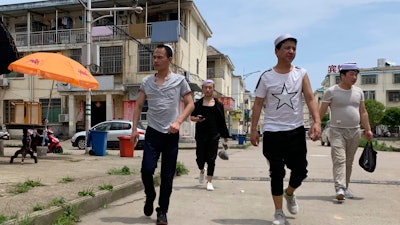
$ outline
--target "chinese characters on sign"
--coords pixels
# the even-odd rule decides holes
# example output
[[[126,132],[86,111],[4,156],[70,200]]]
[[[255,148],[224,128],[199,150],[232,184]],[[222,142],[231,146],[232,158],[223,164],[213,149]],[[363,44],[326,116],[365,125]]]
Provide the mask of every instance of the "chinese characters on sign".
[[[329,67],[328,65],[328,73],[336,73],[340,71],[341,67],[341,65],[336,65],[338,66],[334,65],[330,65]]]

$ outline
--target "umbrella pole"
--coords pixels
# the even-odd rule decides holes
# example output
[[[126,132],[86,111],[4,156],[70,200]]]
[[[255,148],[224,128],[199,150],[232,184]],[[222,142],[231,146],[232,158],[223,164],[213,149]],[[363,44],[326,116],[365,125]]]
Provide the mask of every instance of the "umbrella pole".
[[[54,79],[52,82],[52,86],[50,91],[50,95],[47,108],[46,117],[44,120],[45,130],[43,131],[43,135],[42,146],[44,145],[46,136],[47,136],[47,123],[49,115],[50,105],[51,105],[52,93],[54,85],[54,81],[55,83]]]

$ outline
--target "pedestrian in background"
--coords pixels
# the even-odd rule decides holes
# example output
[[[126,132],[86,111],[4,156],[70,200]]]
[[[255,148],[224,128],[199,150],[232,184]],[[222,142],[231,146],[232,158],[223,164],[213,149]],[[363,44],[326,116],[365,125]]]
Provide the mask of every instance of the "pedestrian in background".
[[[207,184],[206,189],[210,191],[214,190],[212,180],[215,169],[215,163],[217,156],[218,148],[220,137],[223,137],[225,144],[228,140],[229,134],[226,124],[223,104],[214,97],[214,80],[205,80],[202,84],[202,92],[204,96],[195,103],[195,108],[191,115],[191,121],[196,122],[196,131],[195,135],[196,143],[196,162],[200,171],[199,178],[199,183],[204,183],[205,179],[205,171],[207,171]],[[207,163],[207,169],[205,169],[205,163]]]
[[[172,47],[168,45],[158,45],[154,51],[153,56],[153,67],[158,72],[154,75],[146,77],[143,81],[140,88],[133,115],[133,126],[131,138],[135,146],[140,134],[136,130],[142,110],[143,105],[147,99],[148,108],[147,115],[148,126],[146,131],[141,170],[141,176],[146,196],[146,201],[144,207],[144,215],[151,216],[153,212],[153,203],[156,197],[156,193],[153,180],[153,176],[159,159],[161,154],[161,180],[159,197],[157,210],[157,225],[167,225],[167,215],[176,167],[178,152],[179,133],[180,127],[194,109],[193,99],[191,95],[191,90],[184,76],[173,73],[169,68],[172,61],[173,53]],[[182,97],[185,106],[182,112],[180,112]]]
[[[334,185],[336,193],[336,199],[342,202],[346,198],[353,198],[353,195],[349,189],[350,180],[354,158],[356,151],[359,146],[361,138],[360,125],[360,121],[367,139],[372,140],[373,136],[369,122],[368,113],[365,108],[363,91],[359,87],[355,86],[359,72],[358,66],[354,63],[347,63],[340,66],[340,79],[339,83],[327,89],[324,94],[320,108],[320,117],[324,116],[329,106],[330,110],[330,129],[329,138],[331,146],[331,155],[333,166],[333,173]]]
[[[295,191],[306,177],[308,172],[307,167],[308,163],[306,157],[307,152],[303,108],[303,96],[313,120],[313,122],[308,132],[313,141],[318,140],[321,133],[320,118],[318,111],[318,106],[313,94],[308,75],[305,69],[299,68],[292,65],[292,61],[295,59],[297,47],[297,39],[288,33],[277,37],[274,43],[277,60],[277,64],[272,68],[266,71],[261,75],[255,90],[255,99],[252,111],[251,130],[251,144],[258,147],[260,137],[257,127],[262,108],[264,108],[263,147],[263,155],[268,159],[271,182],[271,189],[275,210],[273,225],[285,225],[286,218],[282,208],[284,196],[287,201],[287,205],[288,211],[292,214],[297,214],[299,207],[296,198]],[[288,186],[284,190],[285,164],[291,172]]]

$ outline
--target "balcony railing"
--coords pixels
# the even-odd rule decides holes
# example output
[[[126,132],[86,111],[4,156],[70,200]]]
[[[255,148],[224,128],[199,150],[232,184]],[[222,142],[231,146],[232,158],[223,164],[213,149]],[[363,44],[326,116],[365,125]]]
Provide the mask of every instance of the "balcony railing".
[[[85,28],[80,28],[76,29],[51,30],[36,32],[31,32],[28,36],[28,32],[21,32],[13,33],[12,35],[15,41],[16,47],[21,47],[28,46],[28,39],[30,46],[38,46],[47,45],[64,44],[87,43],[87,39],[86,37],[87,33]],[[110,35],[93,36],[92,32],[92,41],[94,42],[112,40],[124,40],[128,38],[129,31],[128,30],[128,25],[121,25],[117,26],[109,26],[112,31]],[[180,36],[185,40],[187,40],[187,31],[186,27],[181,24],[180,27]],[[146,27],[146,37],[151,37],[152,33],[152,24],[148,23]]]
[[[85,27],[80,29],[74,29],[52,30],[36,32],[31,32],[28,36],[28,32],[20,32],[12,34],[15,41],[16,46],[19,47],[28,46],[28,42],[30,46],[47,45],[64,44],[85,43],[87,42],[86,35],[86,31]],[[112,33],[108,35],[94,36],[92,34],[92,41],[94,42],[98,41],[115,40],[122,40],[127,39],[128,27],[126,24],[121,26],[111,26]]]

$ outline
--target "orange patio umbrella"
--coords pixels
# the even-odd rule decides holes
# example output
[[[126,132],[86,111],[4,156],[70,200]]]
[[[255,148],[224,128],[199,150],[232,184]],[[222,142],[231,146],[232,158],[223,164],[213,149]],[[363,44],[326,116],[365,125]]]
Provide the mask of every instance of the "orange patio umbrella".
[[[75,86],[87,89],[98,90],[98,82],[88,70],[82,65],[78,62],[59,53],[38,52],[26,56],[19,59],[11,63],[7,68],[12,71],[48,79],[71,84]]]

